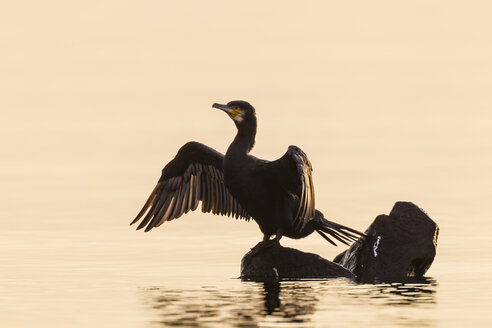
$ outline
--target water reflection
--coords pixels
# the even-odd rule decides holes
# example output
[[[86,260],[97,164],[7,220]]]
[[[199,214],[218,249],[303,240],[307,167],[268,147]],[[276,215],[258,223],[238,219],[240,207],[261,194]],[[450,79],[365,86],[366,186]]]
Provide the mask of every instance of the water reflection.
[[[149,305],[156,313],[159,319],[154,323],[159,326],[214,327],[253,327],[275,325],[298,327],[314,327],[314,318],[316,314],[316,322],[330,322],[330,327],[338,324],[358,324],[368,320],[379,325],[434,326],[433,312],[428,309],[436,303],[435,297],[437,283],[431,279],[416,281],[372,285],[356,284],[346,280],[337,279],[327,281],[291,281],[262,283],[248,282],[237,283],[234,288],[226,289],[213,286],[205,286],[199,289],[179,290],[161,287],[143,288],[144,297]],[[406,308],[406,315],[397,312],[402,306]],[[376,313],[384,312],[385,316],[380,316]],[[390,309],[396,311],[392,316]]]
[[[316,305],[319,301],[315,290],[312,286],[305,284],[286,286],[277,281],[272,282],[267,282],[263,283],[264,307],[262,312],[266,315],[270,315],[277,316],[284,319],[284,321],[301,322],[310,322],[310,316],[316,311]]]
[[[435,292],[437,285],[436,281],[432,279],[420,279],[416,281],[393,283],[386,285],[379,285],[381,295],[389,295],[384,297],[387,304],[395,304],[410,305],[415,303],[418,304],[435,304]]]
[[[372,304],[387,305],[413,305],[436,304],[436,298],[437,282],[431,278],[409,278],[408,280],[397,282],[377,284],[362,284],[353,290],[348,290],[342,293],[358,300]]]

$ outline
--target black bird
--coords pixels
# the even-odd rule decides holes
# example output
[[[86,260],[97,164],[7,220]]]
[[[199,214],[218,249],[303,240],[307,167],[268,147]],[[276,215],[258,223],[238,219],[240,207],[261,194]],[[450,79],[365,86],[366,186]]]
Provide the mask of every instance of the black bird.
[[[274,161],[268,161],[257,158],[249,154],[254,145],[257,125],[255,110],[247,101],[231,101],[227,105],[213,104],[213,108],[219,109],[227,113],[235,123],[238,133],[224,155],[209,147],[197,142],[189,142],[182,146],[173,160],[166,165],[156,186],[142,209],[131,223],[133,224],[142,219],[137,229],[145,228],[145,232],[166,222],[178,218],[183,214],[196,209],[201,201],[202,212],[231,216],[248,220],[252,219],[257,222],[264,236],[259,251],[278,242],[282,236],[297,239],[305,237],[316,231],[331,244],[336,245],[332,238],[345,244],[357,240],[364,234],[348,227],[326,220],[321,212],[315,209],[314,188],[312,178],[312,166],[304,152],[296,146],[289,146],[287,152],[280,158]],[[275,235],[274,239],[270,240],[271,235]]]

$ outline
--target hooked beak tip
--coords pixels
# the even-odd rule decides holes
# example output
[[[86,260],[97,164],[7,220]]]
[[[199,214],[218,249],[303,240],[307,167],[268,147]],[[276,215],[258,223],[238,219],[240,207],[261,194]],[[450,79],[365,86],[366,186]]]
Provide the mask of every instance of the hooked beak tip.
[[[227,113],[231,113],[232,111],[230,107],[229,106],[216,103],[214,103],[212,107],[212,108],[216,108],[221,110]]]

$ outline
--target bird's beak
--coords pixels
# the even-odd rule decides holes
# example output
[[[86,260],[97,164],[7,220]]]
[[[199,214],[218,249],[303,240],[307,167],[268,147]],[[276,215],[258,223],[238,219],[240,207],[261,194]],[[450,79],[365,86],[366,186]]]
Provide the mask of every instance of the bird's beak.
[[[219,109],[225,112],[230,115],[231,115],[233,111],[228,105],[218,104],[219,103],[214,103],[212,107],[215,108]]]

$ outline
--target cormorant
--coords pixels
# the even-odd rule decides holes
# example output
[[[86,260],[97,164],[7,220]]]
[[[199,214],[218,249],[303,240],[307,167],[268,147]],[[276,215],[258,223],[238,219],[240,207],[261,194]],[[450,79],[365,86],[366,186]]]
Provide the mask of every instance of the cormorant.
[[[227,105],[213,104],[213,108],[221,109],[233,120],[237,128],[237,135],[224,155],[207,146],[197,142],[189,142],[182,146],[173,160],[166,165],[158,182],[142,209],[131,223],[133,224],[142,219],[137,229],[144,228],[148,231],[168,221],[178,218],[183,214],[196,209],[201,201],[202,212],[231,216],[247,220],[253,219],[257,222],[264,236],[262,246],[257,251],[277,243],[282,236],[297,239],[305,237],[315,231],[332,244],[337,245],[330,237],[347,245],[351,241],[355,241],[364,234],[348,227],[326,220],[321,212],[315,209],[314,188],[312,178],[312,166],[304,152],[296,146],[289,146],[287,152],[280,158],[274,161],[270,161],[259,159],[249,154],[254,146],[257,124],[254,106],[244,101],[231,101]],[[275,235],[274,239],[270,240],[271,235]]]

